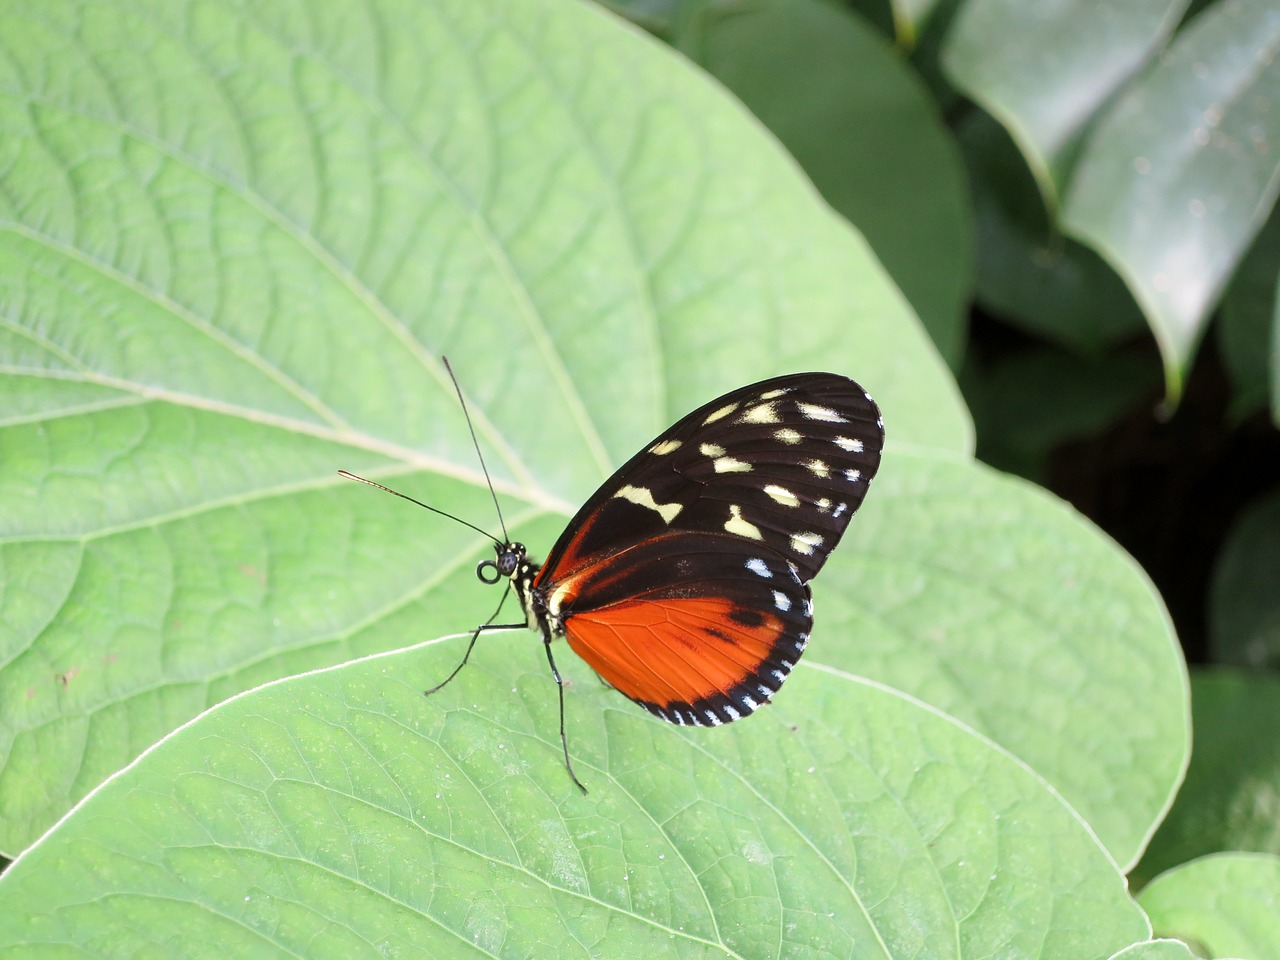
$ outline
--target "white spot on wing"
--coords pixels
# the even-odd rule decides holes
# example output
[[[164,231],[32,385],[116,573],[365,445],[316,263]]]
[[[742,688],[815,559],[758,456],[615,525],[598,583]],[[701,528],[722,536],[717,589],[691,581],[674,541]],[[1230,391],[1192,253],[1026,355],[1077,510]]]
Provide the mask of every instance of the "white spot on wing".
[[[772,671],[772,675],[777,681],[780,684],[784,682],[786,678],[786,674],[781,670],[776,669]]]
[[[728,456],[723,456],[715,459],[713,463],[714,467],[716,473],[725,473],[748,472],[752,471],[753,467],[749,464]]]
[[[670,524],[683,509],[683,505],[676,503],[659,504],[655,500],[649,488],[626,485],[618,490],[613,496],[652,510],[658,513],[666,523]]]
[[[813,474],[819,477],[826,478],[830,476],[830,466],[824,461],[816,458],[803,463]]]
[[[750,571],[763,578],[772,578],[772,574],[767,565],[761,558],[749,558],[744,566]]]
[[[671,439],[667,439],[654,444],[649,448],[649,452],[659,456],[671,453],[678,449],[682,446],[682,441]]]
[[[712,726],[721,725],[722,721],[714,712],[709,709],[705,711],[705,715]]]
[[[848,438],[843,436],[837,436],[833,442],[844,451],[861,453],[864,449],[863,441],[859,439]]]
[[[723,418],[734,412],[739,406],[737,402],[728,404],[713,411],[704,418],[703,425],[707,425]]]
[[[841,416],[829,407],[797,401],[797,407],[800,413],[807,419],[817,421],[839,423],[847,422],[846,418]]]
[[[773,403],[760,403],[745,410],[737,419],[737,423],[750,423],[765,424],[778,422],[778,417]]]
[[[741,718],[740,712],[732,706],[728,705],[723,707],[725,713],[729,716],[731,721],[735,721]]]
[[[758,527],[743,519],[740,506],[732,503],[729,507],[730,517],[724,524],[725,532],[755,540],[762,541],[764,537]]]
[[[845,478],[850,482],[858,482],[861,478],[861,471],[856,469],[845,469]]]
[[[740,698],[742,703],[749,711],[753,711],[758,708],[759,704],[751,697],[744,695]]]
[[[773,432],[774,438],[780,442],[790,445],[798,443],[805,438],[797,431],[791,428],[781,428]]]
[[[775,691],[762,684],[757,686],[757,688],[765,700],[769,700],[771,698]]]
[[[832,515],[833,519],[839,518],[848,508],[848,504],[843,502],[838,504]]]
[[[771,400],[782,396],[789,392],[789,388],[778,388],[765,392],[760,395],[760,400]]]
[[[831,508],[831,501],[827,498],[820,498],[814,505],[820,513],[827,513]]]
[[[801,532],[792,535],[790,539],[791,548],[796,552],[807,556],[813,554],[815,549],[823,544],[823,537],[813,532]]]
[[[786,594],[779,591],[773,591],[775,606],[781,611],[786,612],[790,610],[792,604],[790,599]]]
[[[705,456],[713,458],[722,456],[726,453],[725,448],[718,445],[709,443],[704,443],[699,446],[699,451]]]
[[[793,492],[786,488],[778,485],[770,484],[763,487],[763,492],[776,502],[784,506],[794,507],[799,505],[799,499]]]

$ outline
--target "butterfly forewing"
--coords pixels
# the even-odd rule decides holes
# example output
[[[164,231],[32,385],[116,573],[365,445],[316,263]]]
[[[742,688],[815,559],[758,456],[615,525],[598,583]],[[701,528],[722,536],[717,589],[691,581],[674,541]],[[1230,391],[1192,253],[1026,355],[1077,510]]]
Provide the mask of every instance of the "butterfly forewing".
[[[581,509],[552,550],[533,585],[546,602],[552,625],[597,672],[627,696],[672,722],[714,724],[744,716],[775,692],[806,644],[812,615],[807,584],[820,569],[862,501],[879,464],[884,435],[878,409],[862,388],[848,378],[818,373],[780,377],[736,390],[689,413],[620,468]]]

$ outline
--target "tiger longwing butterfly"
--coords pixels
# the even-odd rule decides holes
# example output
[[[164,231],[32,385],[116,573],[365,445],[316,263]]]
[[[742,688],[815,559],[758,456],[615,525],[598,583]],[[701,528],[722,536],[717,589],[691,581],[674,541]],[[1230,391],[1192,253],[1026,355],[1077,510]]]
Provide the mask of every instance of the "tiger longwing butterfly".
[[[877,470],[883,445],[883,422],[873,399],[853,380],[829,373],[801,373],[773,378],[732,391],[687,414],[629,460],[603,484],[570,521],[541,567],[529,559],[523,543],[494,538],[497,559],[481,562],[476,575],[490,585],[505,576],[525,612],[524,624],[493,624],[501,608],[473,633],[463,661],[430,695],[462,670],[481,631],[527,626],[540,634],[559,691],[561,740],[569,775],[586,792],[572,769],[564,726],[564,686],[552,656],[551,641],[559,636],[611,686],[658,717],[675,724],[713,726],[739,720],[775,695],[808,644],[813,612],[809,583],[822,567],[860,505]],[[343,471],[343,475],[403,495]]]

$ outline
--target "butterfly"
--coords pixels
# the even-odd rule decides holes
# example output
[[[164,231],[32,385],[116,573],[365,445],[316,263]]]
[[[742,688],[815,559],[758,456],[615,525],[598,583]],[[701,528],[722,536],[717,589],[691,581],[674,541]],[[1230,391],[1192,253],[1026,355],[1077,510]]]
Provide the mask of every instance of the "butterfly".
[[[464,667],[481,632],[525,626],[539,633],[559,692],[561,741],[570,778],[586,792],[573,770],[564,726],[564,685],[554,660],[551,643],[560,637],[610,686],[659,718],[678,725],[718,726],[750,715],[775,695],[806,648],[814,619],[810,586],[863,500],[879,466],[884,438],[883,420],[873,399],[853,380],[831,373],[800,373],[773,378],[736,389],[692,411],[655,438],[607,479],[569,522],[542,564],[530,559],[525,545],[506,536],[494,539],[496,558],[480,562],[476,576],[489,585],[506,578],[526,617],[523,624],[494,624],[503,604],[472,635],[462,662],[431,694],[443,687]],[[379,484],[340,470],[342,474],[427,506]]]

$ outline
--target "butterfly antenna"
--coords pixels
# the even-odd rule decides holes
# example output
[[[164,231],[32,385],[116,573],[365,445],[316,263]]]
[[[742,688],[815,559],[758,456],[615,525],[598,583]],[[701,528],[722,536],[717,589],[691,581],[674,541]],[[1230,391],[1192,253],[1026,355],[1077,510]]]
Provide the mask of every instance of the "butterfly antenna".
[[[442,356],[443,362],[453,384],[471,436],[475,450],[493,500],[505,541],[510,542],[501,511],[499,502],[483,457],[474,427],[458,381],[447,358]]]
[[[432,512],[450,519],[470,528],[491,540],[499,546],[505,546],[504,542],[499,540],[491,534],[475,525],[456,516],[434,507],[428,505],[414,498],[376,482],[340,469],[337,474],[347,479],[367,484],[388,493],[406,500]]]

